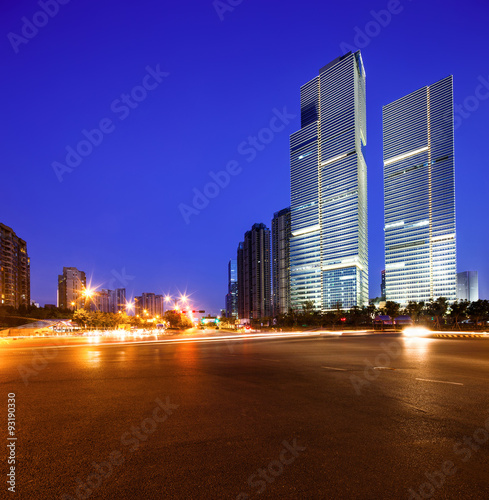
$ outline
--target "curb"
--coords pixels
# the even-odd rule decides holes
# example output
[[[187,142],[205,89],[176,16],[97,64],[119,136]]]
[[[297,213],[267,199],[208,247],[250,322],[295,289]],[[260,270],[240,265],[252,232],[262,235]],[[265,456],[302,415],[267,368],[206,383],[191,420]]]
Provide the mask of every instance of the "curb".
[[[442,338],[489,338],[489,335],[481,333],[482,334],[434,334],[433,337]]]

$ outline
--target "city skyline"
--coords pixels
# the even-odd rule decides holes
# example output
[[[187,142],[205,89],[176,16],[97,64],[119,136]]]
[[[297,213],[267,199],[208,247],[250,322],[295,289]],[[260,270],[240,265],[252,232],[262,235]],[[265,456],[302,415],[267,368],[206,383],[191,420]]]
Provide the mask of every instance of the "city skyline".
[[[103,288],[125,287],[130,297],[148,289],[158,293],[180,290],[194,294],[200,308],[215,311],[222,309],[227,280],[225,263],[234,255],[236,243],[255,221],[270,225],[273,213],[289,204],[288,136],[299,128],[298,87],[316,74],[318,68],[353,48],[360,49],[368,72],[367,113],[369,144],[365,152],[368,168],[370,297],[379,296],[380,272],[384,267],[383,246],[382,152],[381,107],[449,74],[454,74],[458,255],[458,270],[478,269],[482,299],[488,296],[488,264],[485,258],[488,236],[479,232],[476,214],[487,212],[484,137],[488,113],[489,72],[483,58],[483,43],[478,37],[487,6],[480,4],[469,14],[455,4],[401,5],[384,19],[384,27],[372,13],[386,12],[386,4],[378,1],[367,7],[360,3],[347,13],[337,4],[320,7],[328,16],[318,15],[307,28],[299,27],[295,37],[283,37],[274,5],[257,6],[244,3],[220,19],[212,5],[194,5],[191,15],[183,6],[174,6],[171,11],[148,4],[134,16],[139,24],[122,39],[114,25],[104,23],[117,9],[109,4],[105,6],[67,4],[37,35],[15,51],[6,36],[1,51],[12,79],[4,83],[7,96],[4,182],[11,187],[5,194],[1,220],[27,242],[31,266],[31,297],[40,303],[56,303],[56,276],[62,266],[75,266],[96,278]],[[110,116],[115,127],[80,163],[59,182],[51,163],[65,163],[68,147],[74,148],[89,135],[96,143],[96,129],[112,130],[104,119]],[[30,19],[38,7],[7,3],[1,24],[5,33],[21,32],[23,15]],[[182,102],[205,127],[193,136],[194,148],[188,148],[185,142],[186,113],[182,113]],[[152,88],[124,120],[122,93],[141,99],[143,83]],[[222,171],[229,175],[219,177],[222,186],[216,196],[194,201],[195,191],[215,195],[206,186]],[[202,99],[191,95],[196,70],[203,74]],[[208,250],[221,227],[229,227],[222,248]],[[413,35],[413,25],[427,33],[422,42],[403,43]],[[184,203],[200,213],[191,215],[187,224],[177,207]],[[293,21],[294,10],[283,5],[279,21]],[[128,22],[135,14],[122,6],[118,11],[120,22]],[[276,41],[273,65],[263,49]],[[162,44],[139,34],[155,32],[162,36]],[[133,46],[133,52],[121,51],[116,41]],[[196,40],[202,44],[197,59],[191,51]],[[79,23],[91,29],[91,40],[86,39]],[[323,23],[329,34],[317,38]],[[137,207],[155,216],[142,218]],[[458,23],[464,15],[470,19],[469,26]],[[254,39],[248,35],[251,26],[258,28]],[[272,119],[277,132],[267,135]],[[22,206],[17,201],[22,193],[26,201]],[[258,137],[255,147],[248,138]]]

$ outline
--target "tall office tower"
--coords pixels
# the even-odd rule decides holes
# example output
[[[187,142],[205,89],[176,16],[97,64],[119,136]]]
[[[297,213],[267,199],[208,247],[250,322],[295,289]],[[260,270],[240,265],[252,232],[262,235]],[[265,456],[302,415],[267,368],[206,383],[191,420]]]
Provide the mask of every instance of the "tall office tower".
[[[238,288],[237,277],[237,259],[231,259],[228,264],[228,292],[226,296],[226,318],[238,318],[238,312],[237,297],[238,293],[237,288]]]
[[[456,300],[456,235],[455,212],[454,158],[453,91],[453,80],[451,75],[441,81],[420,89],[383,107],[385,256],[386,266],[386,300],[405,304],[409,301],[423,301],[444,297],[451,301]]]
[[[270,261],[270,230],[263,224],[254,224],[251,230],[246,232],[244,240],[238,247],[238,284],[239,288],[238,295],[238,313],[240,319],[258,319],[271,316],[271,284]]]
[[[478,272],[476,271],[467,271],[463,272],[457,273],[457,300],[478,301],[479,299],[479,295]]]
[[[290,257],[291,219],[290,207],[275,213],[272,222],[272,291],[273,313],[274,316],[288,313],[290,306],[290,278],[289,273]]]
[[[17,236],[11,228],[1,223],[0,224],[0,305],[11,306],[17,308],[22,305],[26,306],[30,305],[30,261],[27,252],[26,242]]]
[[[368,304],[367,176],[367,170],[362,150],[366,143],[366,114],[365,73],[360,51],[336,59],[321,69],[318,76],[301,87],[301,129],[290,136],[291,172],[291,226],[292,236],[290,246],[291,304],[293,309],[301,309],[305,301],[312,301],[316,310],[329,310],[338,307],[347,308]]]
[[[60,308],[65,308],[74,310],[83,308],[85,303],[83,293],[86,288],[86,276],[85,272],[81,271],[74,267],[63,267],[63,274],[58,276],[58,291],[57,306]]]

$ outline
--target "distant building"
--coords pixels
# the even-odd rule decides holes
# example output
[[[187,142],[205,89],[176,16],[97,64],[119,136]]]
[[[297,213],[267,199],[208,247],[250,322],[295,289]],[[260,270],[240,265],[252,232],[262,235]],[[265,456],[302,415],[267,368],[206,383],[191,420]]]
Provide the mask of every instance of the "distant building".
[[[478,272],[476,271],[467,271],[463,272],[457,273],[457,300],[478,301],[479,299],[479,295]]]
[[[404,305],[411,301],[427,301],[443,297],[454,302],[457,292],[454,151],[453,82],[451,76],[411,93],[383,107],[383,134],[385,245],[386,299]]]
[[[161,295],[157,295],[153,293],[143,293],[141,296],[135,297],[135,314],[144,317],[153,318],[157,316],[162,316],[164,313],[164,297]]]
[[[84,300],[83,293],[86,288],[86,276],[85,272],[81,271],[74,267],[63,267],[63,274],[58,276],[58,293],[57,304],[59,308],[76,310],[84,307]]]
[[[119,311],[126,312],[126,303],[127,305],[126,296],[126,289],[124,288],[118,288],[113,291],[113,312],[117,313]]]
[[[272,222],[272,291],[273,313],[274,316],[288,313],[290,306],[290,249],[291,227],[291,213],[289,207],[275,213]]]
[[[90,302],[90,309],[93,311],[98,311],[106,313],[113,313],[112,306],[112,298],[111,296],[112,290],[103,289],[98,291],[94,292]]]
[[[226,296],[226,308],[225,313],[227,318],[238,318],[238,306],[237,302],[238,298],[237,268],[237,259],[231,259],[228,264],[228,292]]]
[[[386,294],[386,287],[385,274],[385,270],[382,270],[381,273],[381,287],[380,285],[381,291],[381,300],[385,300]]]
[[[1,223],[0,224],[0,305],[11,306],[17,308],[22,305],[28,306],[30,303],[30,261],[27,252],[26,242],[17,236],[11,228]]]
[[[239,319],[259,319],[271,316],[271,282],[270,259],[270,230],[263,224],[254,224],[251,230],[246,232],[244,240],[238,247],[237,257],[238,263],[238,313]]]

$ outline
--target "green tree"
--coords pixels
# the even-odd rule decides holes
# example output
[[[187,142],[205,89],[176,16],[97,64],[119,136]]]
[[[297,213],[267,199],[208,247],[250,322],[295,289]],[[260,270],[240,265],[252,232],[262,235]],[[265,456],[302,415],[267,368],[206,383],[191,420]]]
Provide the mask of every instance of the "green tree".
[[[413,301],[409,301],[407,306],[405,309],[406,314],[412,318],[413,322],[417,322],[421,313],[422,313],[425,304],[423,301],[419,302]]]
[[[471,302],[467,309],[467,313],[470,319],[478,326],[480,322],[488,320],[489,314],[489,300],[479,300],[477,301]]]
[[[426,303],[423,313],[432,319],[434,327],[440,329],[442,323],[447,312],[449,304],[445,297],[440,297],[435,300],[431,300]]]
[[[79,309],[74,312],[73,317],[73,321],[77,323],[80,327],[84,327],[87,325],[89,313],[84,309]]]
[[[399,316],[400,310],[400,305],[396,302],[391,301],[387,301],[384,309],[386,314],[387,315],[394,319],[398,316]]]
[[[190,328],[194,325],[189,318],[184,314],[179,313],[175,311],[166,311],[164,315],[165,322],[166,320],[171,328],[184,329]]]
[[[450,307],[450,311],[449,315],[452,320],[454,330],[461,328],[459,322],[464,320],[467,316],[467,310],[470,303],[467,301],[455,301]]]

